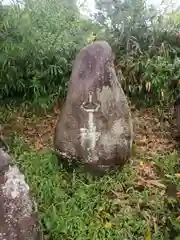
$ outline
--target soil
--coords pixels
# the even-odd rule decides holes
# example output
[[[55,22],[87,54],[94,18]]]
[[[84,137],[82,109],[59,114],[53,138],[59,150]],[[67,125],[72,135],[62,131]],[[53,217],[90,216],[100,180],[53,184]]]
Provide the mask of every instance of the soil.
[[[176,149],[176,143],[172,136],[172,130],[167,117],[160,118],[154,110],[149,108],[149,109],[142,110],[140,111],[132,107],[131,111],[134,125],[134,133],[135,138],[134,140],[136,147],[140,152],[150,156],[154,154],[163,154],[171,152]],[[54,128],[60,112],[59,110],[54,108],[53,112],[43,117],[32,119],[34,118],[21,117],[17,114],[11,118],[9,122],[5,125],[2,131],[3,135],[7,137],[11,132],[15,132],[23,136],[28,144],[35,146],[37,151],[41,150],[45,148],[49,148],[53,147],[53,142]]]

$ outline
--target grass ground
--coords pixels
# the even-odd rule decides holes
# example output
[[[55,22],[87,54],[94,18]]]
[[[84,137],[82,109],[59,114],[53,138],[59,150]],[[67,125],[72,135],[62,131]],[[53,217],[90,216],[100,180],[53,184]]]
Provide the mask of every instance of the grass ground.
[[[26,179],[32,190],[32,193],[37,200],[41,224],[47,240],[105,240],[137,240],[176,240],[180,239],[180,200],[178,190],[180,187],[179,175],[180,171],[180,156],[176,150],[176,146],[170,135],[167,122],[164,119],[160,122],[158,117],[150,110],[140,112],[134,109],[133,113],[136,129],[136,137],[133,149],[133,155],[130,161],[121,172],[99,178],[95,178],[79,169],[69,172],[60,165],[51,150],[52,143],[53,129],[57,116],[57,112],[41,117],[33,116],[19,109],[2,109],[3,114],[0,118],[1,122],[4,123],[3,135],[6,136],[11,148],[12,153],[18,164],[25,173]]]

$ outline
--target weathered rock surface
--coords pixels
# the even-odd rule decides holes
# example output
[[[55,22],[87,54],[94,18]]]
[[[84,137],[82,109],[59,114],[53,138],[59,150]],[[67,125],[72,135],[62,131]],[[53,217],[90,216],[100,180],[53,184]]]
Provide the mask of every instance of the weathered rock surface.
[[[68,87],[68,94],[55,129],[54,143],[55,149],[59,157],[68,159],[76,158],[81,159],[81,162],[91,169],[106,170],[116,166],[123,165],[130,155],[133,137],[133,133],[130,109],[125,95],[117,79],[113,63],[114,55],[111,48],[107,42],[103,41],[96,41],[82,49],[76,58],[74,63],[71,76]]]
[[[38,225],[38,219],[36,211],[33,209],[34,205],[32,200],[30,196],[29,187],[25,181],[24,176],[19,170],[17,166],[12,164],[12,159],[5,149],[7,149],[0,138],[0,240],[42,240],[43,237]]]

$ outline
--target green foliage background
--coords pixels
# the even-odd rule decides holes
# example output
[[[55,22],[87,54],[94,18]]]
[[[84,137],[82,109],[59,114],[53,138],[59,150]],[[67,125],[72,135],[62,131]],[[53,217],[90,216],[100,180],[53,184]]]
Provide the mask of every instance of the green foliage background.
[[[34,108],[48,110],[55,102],[64,100],[67,90],[67,85],[71,72],[73,61],[78,51],[88,43],[96,39],[107,40],[112,47],[116,57],[116,69],[117,75],[127,95],[133,102],[142,105],[169,105],[177,96],[179,89],[178,85],[180,74],[180,10],[176,9],[172,14],[166,11],[160,12],[152,6],[147,6],[146,0],[96,0],[96,11],[88,16],[82,14],[83,4],[79,7],[76,0],[25,0],[21,3],[14,2],[10,5],[3,5],[0,0],[0,90],[1,122],[13,125],[10,120],[14,118],[15,112],[19,110],[19,115],[29,118],[33,111],[26,111],[25,107],[7,109],[1,104],[6,103],[28,103]],[[68,239],[118,239],[152,239],[144,236],[150,231],[153,240],[179,240],[180,223],[176,219],[179,215],[179,200],[168,198],[157,188],[146,188],[142,191],[138,190],[136,184],[139,180],[134,162],[145,161],[150,162],[148,156],[138,155],[123,170],[112,177],[104,176],[101,180],[86,176],[80,171],[70,173],[60,168],[54,155],[47,151],[41,153],[26,145],[22,139],[17,137],[17,132],[10,126],[11,132],[15,133],[10,141],[12,152],[19,166],[24,170],[27,181],[37,201],[42,228],[47,239],[51,240]],[[163,183],[173,183],[179,187],[179,180],[175,176],[178,171],[179,154],[173,153],[167,156],[163,155],[152,158],[156,167],[163,172]],[[33,115],[34,126],[39,123]],[[113,199],[112,193],[119,193]],[[35,133],[29,128],[30,134]],[[19,109],[23,109],[22,115]],[[25,128],[19,126],[20,130]]]
[[[68,0],[24,0],[21,4],[15,3],[7,6],[0,4],[0,96],[1,100],[28,101],[43,108],[48,108],[57,99],[62,100],[66,97],[67,84],[71,71],[73,61],[78,51],[94,38],[107,40],[111,45],[116,55],[116,68],[118,76],[127,95],[134,100],[147,105],[158,104],[163,105],[172,101],[178,92],[178,82],[180,74],[180,36],[179,32],[180,18],[180,12],[178,9],[172,13],[165,12],[161,13],[156,10],[153,6],[147,6],[146,1],[142,0],[108,1],[96,0],[96,11],[89,17],[82,14],[83,3],[80,8],[76,1]]]

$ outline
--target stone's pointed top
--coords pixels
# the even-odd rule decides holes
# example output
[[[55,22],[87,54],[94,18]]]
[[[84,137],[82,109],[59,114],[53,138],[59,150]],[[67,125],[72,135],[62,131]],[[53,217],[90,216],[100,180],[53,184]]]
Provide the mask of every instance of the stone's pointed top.
[[[91,43],[86,46],[87,47],[90,45],[102,45],[106,47],[109,46],[110,47],[109,43],[107,41],[103,40],[98,40],[96,41],[95,41]],[[99,50],[98,47],[97,49]]]
[[[113,57],[114,57],[114,54],[112,53],[112,49],[108,42],[104,41],[96,41],[94,42],[89,44],[80,50],[79,54],[77,55],[76,59],[83,54],[87,54],[93,56],[93,59],[97,59],[99,61],[104,61],[108,60]],[[91,59],[92,61],[92,58]]]
[[[112,51],[111,46],[105,41],[96,41],[96,42],[88,44],[87,46],[82,49],[81,50],[77,55],[74,62],[70,81],[69,82],[70,88],[69,86],[69,91],[70,91],[72,95],[76,95],[73,89],[77,84],[79,87],[79,92],[84,92],[80,89],[85,87],[82,86],[86,86],[86,94],[90,89],[98,88],[102,89],[103,86],[111,86],[111,75],[109,75],[109,71],[113,71],[113,68],[114,55]],[[108,69],[112,68],[111,70]]]
[[[99,53],[100,52],[102,48],[106,50],[107,52],[107,50],[112,51],[111,47],[108,42],[104,41],[96,41],[94,42],[89,44],[80,50],[82,51],[86,51],[87,49],[91,49],[93,48],[97,50],[95,51]],[[96,58],[96,55],[95,56]]]

